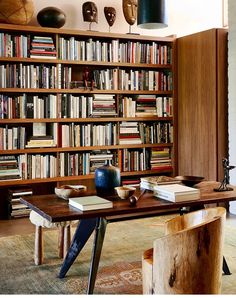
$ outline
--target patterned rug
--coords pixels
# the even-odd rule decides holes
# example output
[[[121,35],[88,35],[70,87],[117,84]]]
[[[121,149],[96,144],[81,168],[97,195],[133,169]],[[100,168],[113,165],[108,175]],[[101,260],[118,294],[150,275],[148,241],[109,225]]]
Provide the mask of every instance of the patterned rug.
[[[8,237],[0,238],[0,294],[86,294],[89,267],[93,238],[87,243],[80,255],[70,269],[64,279],[58,279],[58,275],[62,261],[57,256],[57,231],[45,230],[44,236],[45,244],[45,257],[44,264],[35,267],[33,260],[34,248],[34,235]],[[170,216],[140,220],[136,220],[110,224],[108,225],[105,239],[97,278],[94,293],[97,294],[142,294],[141,259],[142,252],[146,249],[151,247],[153,240],[163,235],[163,228],[159,225],[153,225],[157,223],[160,224],[173,215]],[[226,225],[226,237],[224,251],[225,256],[231,271],[233,275],[227,276],[223,276],[222,294],[236,294],[236,228]]]

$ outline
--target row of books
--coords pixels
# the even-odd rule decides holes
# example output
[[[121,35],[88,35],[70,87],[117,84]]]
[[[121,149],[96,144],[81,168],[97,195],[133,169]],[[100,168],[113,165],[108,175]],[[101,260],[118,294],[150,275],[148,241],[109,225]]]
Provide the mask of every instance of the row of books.
[[[118,89],[121,90],[134,90],[138,91],[138,90],[161,91],[171,91],[173,86],[172,75],[172,73],[168,71],[162,71],[140,70],[126,70],[120,69],[119,72],[119,80]]]
[[[118,157],[114,152],[101,150],[80,153],[66,152],[61,152],[59,155],[59,159],[57,160],[56,154],[22,154],[17,157],[11,155],[9,156],[1,156],[0,163],[2,166],[2,180],[13,179],[27,179],[61,177],[73,175],[83,175],[93,173],[96,168],[104,164],[107,159],[112,160],[114,164],[118,165]],[[141,149],[125,149],[121,151],[122,164],[121,167],[121,171],[131,171],[136,170],[138,171],[154,169],[153,161],[155,158],[155,169],[160,170],[171,171],[172,169],[170,157],[170,150],[167,148],[162,149],[158,148],[153,149],[151,148],[143,148]],[[7,166],[11,166],[8,173]]]
[[[54,88],[65,89],[70,88],[70,83],[72,80],[72,67],[58,64],[58,68],[53,65],[46,65],[42,64],[38,65],[30,64],[32,65],[24,65],[21,63],[16,64],[4,64],[0,65],[0,88],[37,88],[56,89]],[[172,76],[171,72],[165,71],[138,70],[108,69],[97,70],[92,70],[92,79],[94,83],[94,88],[100,90],[127,90],[172,91]]]
[[[152,149],[146,148],[142,148],[138,149],[126,149],[122,150],[121,157],[122,155],[122,162],[121,167],[122,171],[140,171],[154,169],[158,170],[171,171],[172,169],[172,164],[171,159],[170,152],[169,148],[150,148]]]
[[[57,141],[57,123],[47,123],[49,124],[43,123],[33,123],[33,132],[31,126],[28,130],[27,126],[20,126],[14,127],[7,125],[4,127],[0,127],[0,150],[7,150],[24,149],[28,147],[44,147],[45,143],[43,141],[45,136],[50,139],[52,143],[49,147],[56,146],[58,142]],[[36,127],[42,128],[46,131],[42,134],[35,133]],[[50,134],[45,134],[48,132]],[[32,142],[29,141],[34,141]],[[49,141],[48,144],[49,146]]]
[[[104,165],[105,161],[107,160],[111,160],[113,164],[117,165],[117,156],[109,151],[96,150],[98,151],[94,151],[83,153],[60,153],[60,158],[59,163],[60,163],[58,175],[62,177],[66,176],[70,176],[83,175],[94,173],[96,168],[100,167],[100,166]]]
[[[48,89],[57,88],[57,78],[58,80],[57,71],[57,67],[53,65],[46,65],[42,64],[36,65],[33,64],[29,65],[23,65],[22,63],[12,64],[6,64],[0,65],[0,88],[44,88]]]
[[[164,97],[152,95],[138,95],[140,96],[130,97],[126,97],[122,98],[121,107],[120,105],[121,113],[124,117],[147,117],[151,116],[151,117],[155,116],[162,117],[169,117],[173,116],[173,102],[172,97]]]
[[[23,154],[18,156],[18,165],[21,175],[20,175],[22,179],[50,178],[57,177],[57,158],[55,155],[51,154]]]
[[[62,147],[69,147],[92,146],[96,146],[117,145],[117,133],[118,125],[110,122],[105,124],[93,124],[75,125],[74,123],[70,124],[60,125],[59,128],[59,140],[60,140],[58,145]]]
[[[128,42],[120,42],[117,40],[113,40],[109,42],[97,40],[90,38],[86,40],[77,40],[73,36],[69,38],[61,37],[59,39],[59,59],[69,60],[90,61],[116,62],[127,63],[136,63],[159,64],[170,64],[172,60],[172,49],[169,45],[164,45],[154,42],[151,43],[127,41]]]
[[[10,96],[4,94],[0,94],[0,119],[13,119],[18,118],[23,119],[28,118],[39,119],[48,118],[52,119],[57,118],[76,118],[122,116],[123,117],[146,117],[150,116],[167,117],[171,117],[173,114],[173,102],[172,97],[149,95],[142,95],[126,97],[119,96],[118,100],[120,103],[120,110],[118,114],[116,104],[116,96],[113,94],[95,94],[92,96],[77,95],[69,94],[59,94],[56,96],[55,94],[41,95],[42,96],[23,93],[22,95]]]
[[[39,135],[34,135],[31,129],[26,130],[26,126],[11,127],[7,125],[4,127],[0,127],[0,150],[10,150],[40,147],[52,147],[56,146],[61,147],[103,146],[122,144],[148,144],[169,143],[173,143],[173,127],[171,122],[150,122],[146,123],[140,122],[127,122],[123,121],[119,124],[110,122],[106,123],[88,124],[78,124],[72,123],[68,124],[46,123],[39,123],[44,125],[47,132],[38,136]]]
[[[62,94],[59,98],[59,106],[60,108],[58,112],[59,118],[79,118],[96,117],[117,116],[116,107],[116,103],[115,96],[111,94],[95,94],[92,96],[77,96],[70,94]]]
[[[20,34],[21,35],[13,35],[8,33],[2,32],[0,34],[0,57],[10,57],[27,58],[29,55],[30,43],[29,36]]]
[[[126,149],[122,150],[122,158],[121,171],[125,172],[126,171],[140,171],[149,170],[150,168],[150,150],[145,148],[140,148],[142,149]]]
[[[112,40],[108,42],[98,40],[94,40],[91,38],[84,40],[78,40],[73,36],[69,38],[59,37],[58,48],[58,58],[66,60],[91,61],[117,62],[126,63],[136,63],[159,64],[170,64],[172,60],[172,50],[171,46],[160,44],[156,42],[150,42],[152,43],[135,41],[119,42],[119,40]],[[48,36],[36,36],[11,34],[2,32],[0,34],[0,57],[22,57],[55,59],[57,55],[56,48],[52,37]]]
[[[4,94],[0,94],[0,119],[13,119],[18,118],[22,119],[27,118],[57,118],[57,109],[56,111],[57,103],[57,96],[53,94],[43,95],[39,96],[37,95],[25,94],[25,93],[21,95],[9,96]]]
[[[19,127],[21,126],[15,127],[11,127],[11,128],[6,125],[6,127],[0,127],[0,150],[6,150],[23,149],[25,148],[26,138],[26,131],[25,127]]]

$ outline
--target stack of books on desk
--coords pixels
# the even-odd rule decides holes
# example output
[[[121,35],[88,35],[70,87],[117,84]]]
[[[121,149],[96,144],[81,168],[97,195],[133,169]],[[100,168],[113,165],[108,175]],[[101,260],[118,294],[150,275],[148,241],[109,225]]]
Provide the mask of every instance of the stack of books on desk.
[[[141,177],[140,188],[141,188],[153,191],[155,186],[159,185],[168,184],[176,184],[181,183],[181,181],[176,179],[176,178],[171,177],[167,176],[150,176],[148,177]]]
[[[195,188],[190,187],[179,184],[171,184],[167,185],[158,185],[154,187],[154,195],[159,198],[169,201],[174,202],[179,202],[196,200],[200,199],[200,190]]]
[[[69,205],[70,205],[82,211],[96,210],[103,209],[112,208],[113,206],[113,202],[106,199],[102,198],[98,196],[86,196],[82,197],[79,197],[69,198]]]

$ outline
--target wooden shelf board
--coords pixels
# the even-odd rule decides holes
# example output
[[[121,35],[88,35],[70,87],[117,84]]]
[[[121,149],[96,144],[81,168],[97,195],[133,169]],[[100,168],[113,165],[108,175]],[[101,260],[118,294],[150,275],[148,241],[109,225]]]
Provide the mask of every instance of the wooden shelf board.
[[[103,90],[75,89],[53,89],[33,88],[0,88],[0,92],[3,93],[21,93],[19,94],[26,93],[45,93],[50,94],[59,93],[80,94],[123,94],[141,95],[144,94],[150,95],[148,94],[155,95],[167,95],[171,96],[172,95],[172,91],[158,91],[138,90]]]
[[[136,121],[146,122],[161,121],[171,121],[174,119],[171,117],[163,117],[154,116],[150,117],[115,117],[111,118],[111,117],[90,118],[56,118],[46,119],[42,118],[38,119],[34,119],[30,118],[26,119],[22,118],[10,119],[0,119],[0,124],[10,124],[18,123],[16,124],[23,123],[56,123],[80,123],[80,122],[84,123],[88,123],[93,122],[93,123],[98,122],[109,122]]]
[[[161,147],[159,148],[167,147],[171,147],[174,145],[171,143],[162,143],[158,144],[135,144],[117,145],[97,146],[93,146],[73,147],[66,147],[54,148],[56,147],[36,148],[19,149],[11,150],[2,150],[0,151],[0,155],[15,154],[22,154],[29,153],[27,154],[40,153],[47,153],[68,152],[72,152],[100,150],[116,150],[120,149],[145,148],[152,148]]]

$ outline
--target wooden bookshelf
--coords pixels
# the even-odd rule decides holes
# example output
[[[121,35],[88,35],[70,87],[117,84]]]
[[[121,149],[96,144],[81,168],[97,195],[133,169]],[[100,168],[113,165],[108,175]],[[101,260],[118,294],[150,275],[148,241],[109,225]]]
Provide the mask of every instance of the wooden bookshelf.
[[[0,156],[16,156],[21,172],[23,167],[28,169],[25,179],[9,180],[0,180],[0,191],[6,192],[6,188],[15,185],[35,185],[34,193],[45,184],[50,185],[44,189],[46,193],[55,186],[65,183],[83,183],[93,187],[94,174],[86,168],[86,174],[78,173],[74,175],[60,176],[61,154],[78,156],[99,151],[111,153],[117,166],[121,166],[123,150],[135,151],[137,167],[136,171],[121,171],[121,177],[138,177],[146,175],[175,175],[177,171],[176,108],[177,100],[176,75],[176,37],[160,37],[106,33],[100,32],[47,28],[0,24],[0,131]],[[71,146],[61,146],[62,140],[65,136],[59,131],[66,125],[73,130],[76,125],[81,134],[88,126],[92,126],[88,134],[92,135],[99,124],[102,132],[106,125],[111,125],[113,130],[109,131],[109,138],[114,138],[114,143],[97,145],[76,146],[73,141]],[[55,146],[42,148],[26,148],[27,141],[32,135],[32,129],[33,123],[45,123],[48,131],[54,131]],[[34,155],[52,155],[55,163],[55,172],[52,176],[32,178],[30,173],[29,160]],[[51,38],[58,55],[54,58],[30,58],[31,41],[35,36]],[[158,100],[162,100],[162,115],[158,115],[158,109],[152,116],[124,117],[126,107],[123,98],[129,98],[133,105],[133,113],[137,113],[137,99],[141,100],[144,96],[149,96],[150,105],[139,103],[139,109],[153,109]],[[120,125],[136,123],[140,135],[141,125],[146,139],[140,143],[132,143],[120,144]],[[170,167],[152,170],[150,159],[153,148],[169,151]],[[106,113],[104,106],[101,110],[101,117],[92,116],[95,110],[94,98],[96,94],[100,96],[105,95],[112,97],[109,109],[113,108],[111,116],[102,116]],[[95,75],[105,76],[105,83],[99,81],[94,83],[101,85],[103,89],[87,87],[70,88],[72,82],[84,82],[85,68],[88,68],[89,80],[97,81]],[[64,102],[66,102],[67,113],[74,113],[73,108],[67,106],[70,100],[77,100],[79,104],[82,97],[86,104],[82,104],[78,113],[82,113],[81,109],[86,109],[86,115],[73,117],[62,115],[64,111]],[[9,147],[12,142],[3,134],[12,133],[22,128],[22,137],[24,141],[20,148]],[[33,110],[40,99],[43,103],[39,107],[46,116],[37,118],[28,115],[27,107],[30,101],[33,97]],[[157,136],[152,135],[147,140],[146,135],[153,134],[153,129],[162,141],[164,132],[166,141],[152,142]],[[74,59],[66,58],[59,58],[72,48]],[[90,51],[95,45],[103,52],[103,56],[99,51],[95,53]],[[79,51],[86,56],[81,60],[76,47],[80,47]],[[91,54],[101,58],[86,60]],[[25,164],[21,163],[20,158],[25,155]],[[20,56],[22,51],[27,53],[24,57]],[[50,106],[49,111],[45,108],[44,104]],[[49,117],[51,110],[55,117]],[[22,35],[25,41],[21,45]],[[115,85],[110,90],[106,87]],[[5,41],[11,39],[10,45]],[[44,72],[50,74],[48,79]],[[146,159],[137,156],[143,156],[143,151]],[[16,48],[15,41],[19,42]]]

